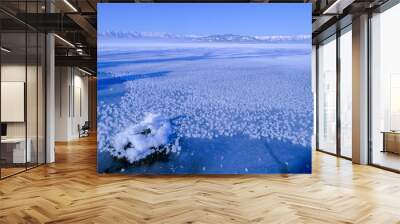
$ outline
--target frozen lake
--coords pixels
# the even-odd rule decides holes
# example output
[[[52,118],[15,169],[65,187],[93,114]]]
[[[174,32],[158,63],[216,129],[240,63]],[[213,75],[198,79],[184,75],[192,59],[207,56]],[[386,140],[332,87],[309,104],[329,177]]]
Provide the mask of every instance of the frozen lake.
[[[98,172],[119,172],[137,174],[187,174],[198,173],[221,174],[264,173],[311,173],[311,140],[313,124],[313,98],[311,90],[311,49],[309,44],[183,43],[126,42],[99,41],[98,60]],[[142,127],[149,128],[150,132],[157,131],[155,137],[149,140],[168,146],[167,152],[155,153],[156,149],[149,147],[142,135],[132,138],[129,134]],[[148,114],[160,116],[150,122],[146,121]],[[133,151],[134,146],[142,151]]]

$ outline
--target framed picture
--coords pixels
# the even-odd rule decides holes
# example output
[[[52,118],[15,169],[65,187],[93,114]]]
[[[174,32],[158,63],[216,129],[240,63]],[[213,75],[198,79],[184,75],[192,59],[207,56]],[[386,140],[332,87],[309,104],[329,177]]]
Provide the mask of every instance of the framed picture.
[[[152,4],[98,4],[98,173],[150,174],[255,174],[278,173],[311,173],[311,142],[313,131],[313,100],[311,78],[311,4],[236,4],[226,3],[200,4],[196,3]]]

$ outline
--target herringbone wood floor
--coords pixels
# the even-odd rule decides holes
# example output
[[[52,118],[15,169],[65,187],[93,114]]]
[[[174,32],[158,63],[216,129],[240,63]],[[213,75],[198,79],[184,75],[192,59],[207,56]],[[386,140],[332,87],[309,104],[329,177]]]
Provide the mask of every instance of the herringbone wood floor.
[[[400,175],[371,167],[354,165],[348,161],[317,152],[313,154],[313,175],[203,176],[142,176],[98,175],[96,171],[96,139],[92,137],[80,141],[57,145],[57,163],[40,167],[10,178],[0,181],[0,223],[180,223],[351,223],[400,223]]]

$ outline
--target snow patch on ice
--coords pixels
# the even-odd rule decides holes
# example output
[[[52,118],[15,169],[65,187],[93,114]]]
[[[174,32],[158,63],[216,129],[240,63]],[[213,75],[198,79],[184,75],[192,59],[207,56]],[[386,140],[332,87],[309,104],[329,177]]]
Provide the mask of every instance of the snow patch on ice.
[[[169,152],[177,153],[180,151],[179,138],[175,139],[172,144],[170,143],[171,135],[173,134],[170,122],[165,118],[159,114],[148,113],[141,122],[135,125],[129,126],[124,130],[116,134],[111,138],[109,147],[106,147],[106,151],[109,151],[112,156],[121,159],[126,159],[128,162],[133,163],[145,158],[153,153],[160,152],[171,153]]]

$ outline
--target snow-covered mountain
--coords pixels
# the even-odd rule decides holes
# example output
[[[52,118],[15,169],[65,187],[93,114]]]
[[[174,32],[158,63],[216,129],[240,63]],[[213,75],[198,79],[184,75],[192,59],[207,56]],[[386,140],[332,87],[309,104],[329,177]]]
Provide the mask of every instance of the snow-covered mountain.
[[[266,42],[270,43],[277,42],[306,42],[311,40],[311,35],[281,35],[259,36],[238,35],[230,34],[201,35],[180,35],[168,33],[156,32],[124,32],[108,31],[106,32],[99,32],[98,35],[101,38],[131,39],[147,39],[170,40],[192,41],[197,42],[250,42],[248,43],[257,42]]]

